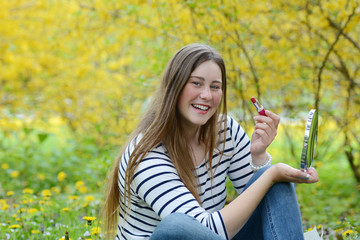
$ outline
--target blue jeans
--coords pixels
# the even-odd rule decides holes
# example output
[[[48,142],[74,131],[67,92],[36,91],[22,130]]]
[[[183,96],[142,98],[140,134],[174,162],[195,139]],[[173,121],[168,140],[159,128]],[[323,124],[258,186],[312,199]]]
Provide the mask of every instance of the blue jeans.
[[[289,239],[293,240],[304,239],[302,225],[300,210],[298,204],[294,184],[292,183],[277,183],[269,190],[243,228],[237,234],[233,239],[235,240],[258,239],[275,240]],[[161,240],[165,239],[178,240],[192,239],[201,240],[221,240],[223,238],[204,226],[194,218],[181,213],[173,213],[162,220],[153,233],[150,240]],[[247,184],[246,188],[252,184],[269,166],[257,171]]]

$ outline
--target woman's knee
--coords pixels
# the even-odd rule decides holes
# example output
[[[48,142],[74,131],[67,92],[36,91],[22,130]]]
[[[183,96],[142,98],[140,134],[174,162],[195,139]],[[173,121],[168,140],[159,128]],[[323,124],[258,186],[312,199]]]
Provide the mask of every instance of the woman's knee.
[[[269,191],[276,193],[274,194],[279,194],[283,196],[286,195],[292,196],[296,196],[296,192],[294,183],[290,182],[280,182],[275,184],[274,184]]]
[[[174,226],[178,226],[180,224],[178,223],[183,223],[188,221],[192,221],[193,218],[183,213],[172,213],[164,218],[160,223],[166,224],[166,225],[170,227]]]
[[[171,239],[174,240],[192,239],[201,240],[218,240],[223,238],[214,232],[203,225],[197,220],[195,218],[182,213],[172,213],[163,219],[159,224],[153,233],[150,239],[153,240]]]
[[[185,226],[191,226],[192,221],[196,220],[189,216],[185,214],[181,213],[172,213],[164,218],[158,225],[151,237],[152,240],[163,239],[182,239],[183,236],[186,235],[186,231],[187,231],[191,230]]]

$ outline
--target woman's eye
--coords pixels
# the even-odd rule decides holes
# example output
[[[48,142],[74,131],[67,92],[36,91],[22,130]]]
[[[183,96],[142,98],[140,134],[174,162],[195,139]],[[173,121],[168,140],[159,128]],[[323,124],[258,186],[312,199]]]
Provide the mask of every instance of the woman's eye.
[[[192,84],[196,86],[200,86],[200,83],[198,82],[192,82]]]
[[[217,85],[214,85],[210,87],[213,89],[217,89],[215,90],[220,89],[221,89],[221,87]]]

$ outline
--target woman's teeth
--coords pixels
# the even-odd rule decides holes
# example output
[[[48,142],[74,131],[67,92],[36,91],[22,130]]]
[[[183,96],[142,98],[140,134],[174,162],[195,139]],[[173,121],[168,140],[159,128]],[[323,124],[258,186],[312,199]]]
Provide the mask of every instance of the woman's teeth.
[[[205,111],[209,109],[209,107],[201,105],[193,104],[192,106],[200,110],[201,110]]]

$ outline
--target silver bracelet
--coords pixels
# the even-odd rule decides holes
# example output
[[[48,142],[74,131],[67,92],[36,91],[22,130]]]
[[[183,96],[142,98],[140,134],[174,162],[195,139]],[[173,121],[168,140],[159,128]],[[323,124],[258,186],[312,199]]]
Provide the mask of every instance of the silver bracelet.
[[[270,154],[267,152],[266,151],[267,158],[265,162],[263,164],[259,165],[254,165],[252,161],[252,158],[249,163],[250,163],[250,166],[253,171],[257,171],[262,168],[266,166],[271,165],[272,158]]]

